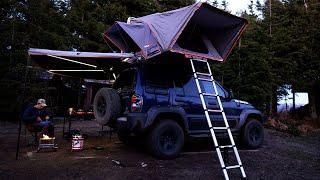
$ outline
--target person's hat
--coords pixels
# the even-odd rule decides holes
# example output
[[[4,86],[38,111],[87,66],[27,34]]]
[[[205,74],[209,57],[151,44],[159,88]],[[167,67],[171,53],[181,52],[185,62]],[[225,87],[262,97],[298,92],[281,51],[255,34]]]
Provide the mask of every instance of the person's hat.
[[[38,99],[37,104],[41,104],[43,106],[47,106],[46,103],[45,99]]]

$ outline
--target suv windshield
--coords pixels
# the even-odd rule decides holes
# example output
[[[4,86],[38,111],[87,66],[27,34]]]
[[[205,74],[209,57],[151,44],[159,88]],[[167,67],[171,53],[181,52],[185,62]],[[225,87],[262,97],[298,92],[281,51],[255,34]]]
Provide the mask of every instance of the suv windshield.
[[[134,84],[134,82],[136,71],[135,69],[129,69],[127,70],[126,70],[120,73],[120,74],[116,80],[113,86],[114,89],[129,89],[133,88]]]
[[[216,81],[217,92],[220,97],[224,98],[228,98],[229,96],[228,92],[217,82]],[[213,93],[215,92],[214,90],[214,86],[213,88],[212,82],[202,82],[203,90],[208,93]]]

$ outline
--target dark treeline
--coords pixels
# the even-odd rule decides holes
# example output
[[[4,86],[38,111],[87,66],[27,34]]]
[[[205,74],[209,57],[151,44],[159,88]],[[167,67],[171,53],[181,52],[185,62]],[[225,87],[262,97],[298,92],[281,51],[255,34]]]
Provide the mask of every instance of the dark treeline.
[[[213,65],[215,77],[227,87],[233,90],[235,96],[252,103],[268,114],[275,113],[277,100],[284,93],[283,88],[287,85],[292,85],[294,92],[309,92],[309,109],[311,118],[319,118],[320,114],[319,106],[320,56],[320,2],[316,0],[308,0],[306,5],[303,0],[272,0],[271,15],[269,1],[252,1],[247,12],[240,14],[249,20],[248,28],[226,63]],[[109,52],[117,49],[105,43],[101,34],[116,21],[126,21],[128,17],[137,17],[156,12],[160,12],[177,8],[192,4],[195,0],[5,0],[0,2],[1,7],[0,38],[1,49],[0,56],[0,86],[0,110],[10,112],[16,111],[22,101],[22,89],[27,56],[26,52],[29,47],[66,50]],[[45,76],[41,71],[33,70],[29,78],[28,93],[42,94],[47,91],[45,82],[41,83],[36,79]],[[228,1],[224,1],[220,4],[215,1],[211,1],[212,4],[228,11]]]
[[[270,9],[269,0],[259,3],[263,1],[251,1],[247,12],[242,13],[242,16],[249,20],[249,26],[237,47],[236,47],[226,63],[214,66],[216,77],[222,81],[226,87],[231,88],[235,95],[254,104],[268,114],[275,114],[277,106],[277,99],[285,94],[284,88],[288,85],[292,85],[294,92],[309,92],[309,97],[308,114],[315,119],[319,118],[320,112],[320,43],[320,2],[317,0],[308,0],[306,4],[301,0],[272,0],[270,17]]]

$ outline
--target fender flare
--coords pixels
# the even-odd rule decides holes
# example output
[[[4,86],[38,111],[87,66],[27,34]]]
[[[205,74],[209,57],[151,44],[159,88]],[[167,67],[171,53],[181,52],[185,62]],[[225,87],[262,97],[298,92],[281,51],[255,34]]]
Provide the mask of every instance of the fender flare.
[[[250,109],[242,111],[241,115],[240,113],[240,118],[239,127],[241,128],[245,123],[249,115],[253,115],[252,114],[260,116],[261,120],[261,123],[263,123],[263,115],[259,110],[253,109]]]
[[[147,118],[146,122],[144,126],[144,128],[147,128],[151,126],[159,115],[164,114],[173,114],[178,116],[182,119],[184,127],[183,127],[186,132],[188,132],[189,129],[187,121],[186,114],[185,110],[181,107],[171,107],[165,106],[167,107],[153,107],[148,110],[147,114]]]

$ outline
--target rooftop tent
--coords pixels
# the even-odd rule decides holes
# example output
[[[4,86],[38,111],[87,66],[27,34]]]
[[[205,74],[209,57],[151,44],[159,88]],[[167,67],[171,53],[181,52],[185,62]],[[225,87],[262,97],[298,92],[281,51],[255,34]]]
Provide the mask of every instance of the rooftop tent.
[[[130,24],[129,24],[122,22],[117,22],[110,28],[108,34],[109,35],[104,38],[109,38],[109,40],[115,44],[121,51],[126,52],[134,52],[136,53],[140,51],[141,55],[145,57],[151,57],[155,55],[160,54],[160,48],[156,40],[147,24],[140,22],[138,23],[134,22]],[[129,34],[133,35],[134,36],[129,36]]]
[[[130,66],[130,64],[122,60],[133,58],[134,55],[129,53],[108,53],[86,52],[62,51],[55,50],[41,49],[30,48],[28,52],[30,58],[32,63],[37,66],[45,69],[52,73],[57,74],[68,76],[75,77],[90,79],[108,79],[113,72],[117,74],[121,71]],[[109,69],[112,68],[112,71]]]
[[[138,18],[133,18],[129,23],[120,22],[116,22],[110,29],[105,32],[105,39],[109,40],[119,48],[122,52],[139,52],[146,60],[154,56],[168,51],[183,54],[187,56],[191,56],[201,58],[205,58],[220,61],[225,61],[233,47],[243,32],[247,24],[247,20],[230,14],[214,7],[206,3],[199,2],[192,5],[171,11],[161,13],[157,13]]]

